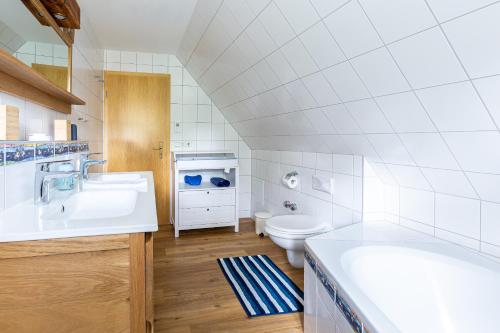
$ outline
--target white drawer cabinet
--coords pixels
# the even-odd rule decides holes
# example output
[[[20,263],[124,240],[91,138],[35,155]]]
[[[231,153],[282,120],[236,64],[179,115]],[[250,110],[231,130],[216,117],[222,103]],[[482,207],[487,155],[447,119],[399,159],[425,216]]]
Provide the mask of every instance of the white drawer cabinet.
[[[180,220],[179,222],[181,226],[193,226],[210,225],[222,223],[229,223],[233,222],[235,217],[234,215],[235,213],[234,206],[223,206],[219,207],[211,207],[189,208],[180,208]]]
[[[238,195],[239,171],[238,160],[234,153],[222,152],[203,153],[175,152],[172,155],[171,208],[171,221],[175,229],[175,237],[179,237],[181,230],[234,226],[235,232],[239,232],[239,221],[238,217],[239,205]],[[230,187],[217,187],[210,183],[211,177],[220,177],[230,181]],[[183,178],[187,175],[191,176],[202,175],[202,181],[200,185],[190,185],[185,183]]]
[[[179,193],[179,204],[180,208],[202,207],[219,206],[235,206],[235,189],[231,188],[229,189],[212,189],[200,190],[184,191]]]

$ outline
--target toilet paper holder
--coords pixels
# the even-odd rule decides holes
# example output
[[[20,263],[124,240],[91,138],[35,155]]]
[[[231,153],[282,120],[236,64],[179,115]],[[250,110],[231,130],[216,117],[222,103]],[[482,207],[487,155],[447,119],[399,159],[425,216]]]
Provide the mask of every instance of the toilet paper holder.
[[[296,187],[298,183],[298,172],[296,171],[291,171],[283,176],[282,181],[285,186],[292,189]]]

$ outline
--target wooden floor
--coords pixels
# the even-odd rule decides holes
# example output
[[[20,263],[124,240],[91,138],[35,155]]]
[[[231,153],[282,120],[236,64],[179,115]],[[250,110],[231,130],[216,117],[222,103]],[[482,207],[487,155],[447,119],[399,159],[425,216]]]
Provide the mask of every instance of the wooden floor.
[[[233,228],[226,228],[192,231],[182,231],[180,238],[174,239],[172,226],[165,226],[155,234],[154,262],[155,268],[155,333],[194,333],[227,332],[258,333],[275,332],[288,333],[303,332],[303,314],[299,313],[248,318],[222,273],[216,261],[219,257],[266,254],[303,290],[303,270],[293,268],[288,264],[284,250],[274,245],[269,238],[260,239],[255,233],[253,222],[241,223],[240,233],[235,233]]]

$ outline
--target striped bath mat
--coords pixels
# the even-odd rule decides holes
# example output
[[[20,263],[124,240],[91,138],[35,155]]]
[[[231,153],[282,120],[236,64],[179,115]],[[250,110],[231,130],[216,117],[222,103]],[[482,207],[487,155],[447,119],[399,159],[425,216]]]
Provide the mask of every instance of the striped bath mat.
[[[249,317],[297,312],[303,312],[303,292],[265,255],[258,255],[256,256],[249,256],[222,258],[217,259],[220,267],[245,311]]]

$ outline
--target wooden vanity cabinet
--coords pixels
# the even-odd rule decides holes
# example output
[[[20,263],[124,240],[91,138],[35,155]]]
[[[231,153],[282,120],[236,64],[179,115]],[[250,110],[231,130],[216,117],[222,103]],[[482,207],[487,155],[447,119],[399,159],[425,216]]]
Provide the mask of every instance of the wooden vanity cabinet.
[[[135,233],[127,234],[69,238],[46,240],[0,243],[0,333],[68,333],[114,333],[123,332],[140,333],[153,332],[154,309],[153,304],[153,233]]]

